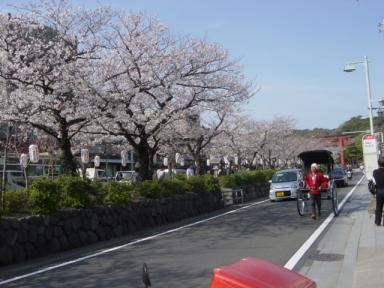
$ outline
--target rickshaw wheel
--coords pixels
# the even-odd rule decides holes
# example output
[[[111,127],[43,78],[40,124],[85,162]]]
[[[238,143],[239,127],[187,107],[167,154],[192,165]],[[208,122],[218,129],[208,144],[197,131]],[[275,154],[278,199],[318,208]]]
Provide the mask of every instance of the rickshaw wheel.
[[[303,191],[298,191],[296,200],[297,208],[298,212],[300,216],[304,216],[305,212],[306,212],[307,208],[308,195],[307,194],[302,192]]]
[[[339,212],[339,207],[338,209],[339,203],[337,189],[336,189],[333,184],[332,187],[332,197],[331,202],[332,200],[332,205],[333,211],[335,216],[338,216]]]

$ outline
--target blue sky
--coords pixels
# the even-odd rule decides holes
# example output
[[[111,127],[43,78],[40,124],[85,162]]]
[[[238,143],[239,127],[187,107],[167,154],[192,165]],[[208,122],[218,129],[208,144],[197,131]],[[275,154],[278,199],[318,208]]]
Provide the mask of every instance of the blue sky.
[[[119,1],[105,0],[73,0],[73,4],[91,7],[100,4],[135,12],[140,10],[157,17],[169,25],[172,31],[176,33],[187,34],[220,43],[229,50],[233,58],[239,59],[244,68],[245,75],[259,86],[260,90],[248,104],[244,106],[244,111],[257,119],[271,119],[275,116],[290,116],[296,119],[298,128],[335,128],[352,116],[368,114],[364,67],[360,66],[354,73],[343,73],[343,64],[361,60],[366,54],[371,61],[370,66],[372,90],[374,100],[384,96],[384,33],[379,33],[378,24],[384,17],[384,0],[236,0],[187,0],[123,0]],[[7,3],[22,3],[26,1],[17,1],[0,0],[0,10],[7,11]]]

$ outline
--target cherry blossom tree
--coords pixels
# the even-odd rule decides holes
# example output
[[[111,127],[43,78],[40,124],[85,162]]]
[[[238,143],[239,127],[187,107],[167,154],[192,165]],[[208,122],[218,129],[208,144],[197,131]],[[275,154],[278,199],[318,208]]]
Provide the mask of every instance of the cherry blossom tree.
[[[92,66],[101,47],[101,33],[111,18],[111,10],[104,8],[89,10],[72,8],[67,1],[63,0],[41,1],[37,4],[30,4],[19,8],[19,13],[14,15],[0,15],[0,78],[4,79],[11,86],[11,90],[7,97],[0,100],[7,105],[2,114],[2,119],[23,122],[43,131],[57,140],[61,151],[63,171],[69,173],[76,174],[76,165],[71,150],[71,140],[89,123],[95,112],[90,109],[93,97],[85,79],[92,77]]]
[[[136,152],[140,165],[140,174],[143,179],[149,179],[152,175],[153,158],[162,140],[163,134],[167,125],[196,107],[208,110],[218,105],[232,105],[249,99],[251,85],[245,81],[241,71],[241,67],[235,62],[231,61],[227,51],[218,45],[202,40],[185,37],[177,37],[172,35],[167,27],[156,19],[148,17],[142,14],[121,14],[113,26],[112,32],[106,39],[107,47],[96,72],[99,82],[90,86],[98,97],[98,107],[103,114],[98,120],[98,125],[113,136],[123,136]]]
[[[222,107],[218,106],[216,111],[204,111],[204,113],[195,109],[189,114],[183,118],[175,120],[168,125],[165,133],[168,137],[165,136],[163,142],[163,146],[174,146],[173,150],[184,155],[188,155],[194,160],[196,167],[196,174],[200,175],[204,174],[205,161],[207,158],[207,152],[213,149],[213,140],[221,134],[225,132],[225,123],[231,110],[226,107]]]
[[[219,140],[222,144],[219,149],[219,154],[226,155],[232,155],[239,158],[240,163],[242,158],[249,163],[260,164],[259,161],[267,162],[270,166],[273,158],[276,158],[276,152],[278,150],[285,138],[292,134],[294,122],[291,118],[278,117],[270,121],[262,120],[257,120],[249,116],[239,114],[231,120],[225,130],[226,132]]]

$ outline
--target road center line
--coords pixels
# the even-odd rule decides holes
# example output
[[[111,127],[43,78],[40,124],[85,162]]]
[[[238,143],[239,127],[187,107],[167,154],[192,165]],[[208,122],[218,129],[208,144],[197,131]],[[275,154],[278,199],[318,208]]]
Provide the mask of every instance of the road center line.
[[[329,215],[323,222],[304,243],[289,260],[284,266],[286,268],[292,270],[297,264],[321,234],[330,223],[333,219],[335,217],[333,212],[329,214]],[[338,205],[339,211],[340,211],[356,189],[360,184],[364,178],[366,176],[362,176],[362,177],[348,194],[343,198],[342,202]]]
[[[221,217],[232,214],[237,212],[269,201],[268,199],[261,201],[257,202],[235,209],[218,215],[195,222],[182,226],[159,233],[143,238],[132,241],[122,245],[102,250],[98,252],[94,253],[75,259],[58,264],[34,271],[35,272],[28,273],[4,280],[0,280],[0,286],[9,283],[13,282],[33,276],[56,269],[63,267],[83,261],[92,258],[109,253],[115,251],[140,243],[160,237],[169,234],[179,231],[183,229],[198,225]]]

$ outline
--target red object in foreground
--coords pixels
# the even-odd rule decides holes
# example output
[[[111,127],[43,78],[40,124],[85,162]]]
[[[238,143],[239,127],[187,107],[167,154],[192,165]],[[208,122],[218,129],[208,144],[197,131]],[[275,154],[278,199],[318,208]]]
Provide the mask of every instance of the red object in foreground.
[[[254,258],[246,258],[234,264],[214,269],[212,278],[210,288],[316,288],[316,283],[308,278],[299,274],[299,273],[284,268],[265,260]]]

